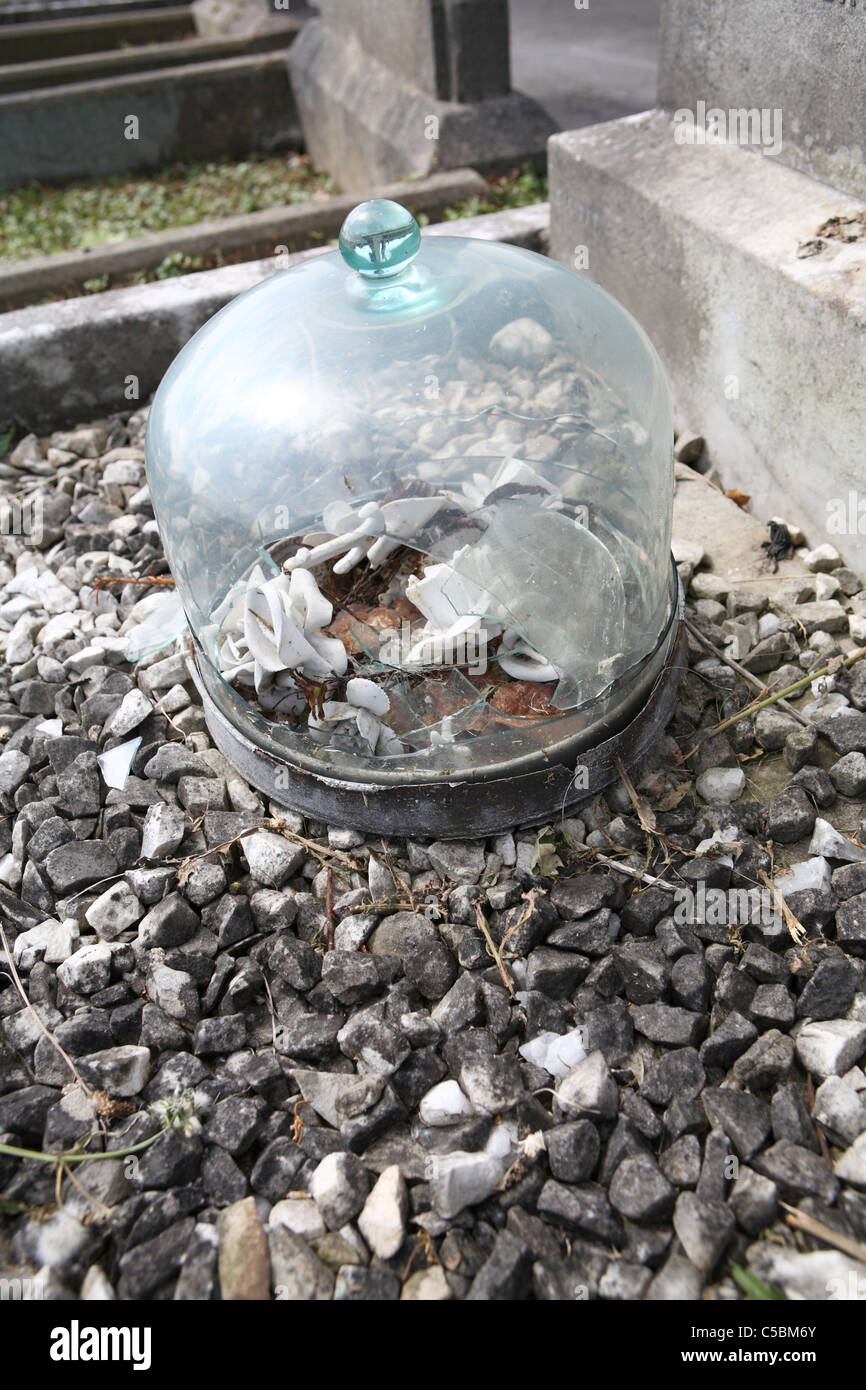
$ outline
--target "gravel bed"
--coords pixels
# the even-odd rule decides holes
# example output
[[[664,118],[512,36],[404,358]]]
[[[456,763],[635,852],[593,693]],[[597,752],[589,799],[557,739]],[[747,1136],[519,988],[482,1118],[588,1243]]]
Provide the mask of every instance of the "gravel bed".
[[[171,647],[130,666],[125,637],[158,589],[130,581],[167,572],[144,478],[144,411],[19,444],[0,469],[6,494],[41,499],[42,539],[4,535],[0,557],[0,915],[11,955],[0,978],[0,1144],[44,1153],[117,1154],[68,1165],[58,1206],[56,1164],[0,1153],[0,1274],[38,1280],[43,1296],[56,1299],[633,1300],[742,1299],[741,1269],[799,1299],[857,1298],[866,1278],[866,824],[866,662],[841,665],[794,702],[737,717],[755,693],[707,642],[761,679],[791,684],[866,640],[866,591],[829,546],[805,553],[807,576],[729,590],[688,543],[675,551],[689,594],[689,671],[671,727],[643,768],[572,818],[478,842],[370,841],[354,830],[313,823],[255,794],[212,745],[180,651]],[[104,753],[140,738],[125,786],[106,785]],[[739,921],[732,906],[750,891],[761,901]],[[756,553],[754,575],[772,574]]]

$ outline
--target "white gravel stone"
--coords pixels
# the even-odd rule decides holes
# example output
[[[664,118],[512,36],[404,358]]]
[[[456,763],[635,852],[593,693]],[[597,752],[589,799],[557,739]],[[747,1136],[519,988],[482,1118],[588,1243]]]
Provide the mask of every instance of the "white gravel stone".
[[[99,1266],[94,1265],[89,1267],[82,1282],[79,1297],[83,1301],[112,1301],[117,1298],[113,1287],[107,1277]]]
[[[519,1053],[526,1060],[544,1069],[558,1080],[562,1080],[587,1056],[584,1033],[579,1027],[564,1034],[546,1032],[539,1034],[533,1039],[519,1048]]]
[[[453,1298],[453,1294],[441,1265],[436,1264],[414,1272],[404,1283],[400,1297],[400,1301],[447,1301]]]
[[[596,1049],[575,1066],[557,1085],[555,1097],[555,1105],[559,1113],[566,1119],[577,1119],[587,1114],[608,1119],[616,1114],[619,1103],[618,1091],[602,1052]]]
[[[88,995],[107,987],[109,982],[112,954],[108,945],[98,943],[85,946],[70,956],[58,966],[57,976],[61,983],[75,993]]]
[[[103,469],[101,479],[102,483],[106,485],[114,484],[122,486],[139,486],[142,472],[142,465],[138,460],[117,458],[106,463]]]
[[[82,628],[86,614],[80,611],[61,614],[50,618],[39,631],[37,642],[38,646],[53,649],[58,643],[75,634]]]
[[[125,694],[120,705],[107,724],[105,732],[112,737],[122,737],[128,734],[146,719],[152,711],[153,705],[140,689],[134,687]]]
[[[364,837],[362,833],[349,827],[328,827],[328,843],[330,848],[347,851],[359,846],[364,843]]]
[[[28,661],[32,655],[34,650],[33,636],[37,621],[29,614],[23,614],[14,624],[6,639],[5,650],[5,660],[8,665],[19,665]]]
[[[866,1134],[862,1134],[837,1161],[834,1168],[837,1177],[860,1188],[866,1188]]]
[[[136,895],[125,880],[120,880],[102,893],[85,912],[85,918],[103,940],[112,940],[131,927],[141,919],[144,910]]]
[[[261,884],[267,887],[279,889],[301,869],[306,857],[306,852],[303,847],[274,832],[262,830],[245,837],[241,843],[252,877]]]
[[[502,1178],[504,1169],[501,1159],[484,1153],[471,1153],[457,1151],[446,1155],[431,1154],[428,1159],[431,1193],[434,1208],[441,1217],[449,1220],[467,1207],[477,1205],[495,1190]]]
[[[158,701],[156,707],[158,711],[167,715],[173,714],[186,707],[190,704],[190,697],[183,685],[178,683],[170,687],[166,693]]]
[[[334,936],[335,949],[339,951],[358,951],[366,942],[378,924],[379,918],[377,914],[347,914],[336,926]]]
[[[159,859],[173,854],[182,841],[185,830],[185,816],[181,807],[160,803],[148,808],[143,827],[141,855],[142,859]]]
[[[29,759],[26,755],[17,750],[9,750],[0,755],[0,794],[11,797],[24,780],[28,772],[30,764]]]
[[[690,565],[693,570],[698,568],[705,558],[705,551],[699,543],[674,536],[672,540],[672,554],[677,565],[683,564]]]
[[[849,1085],[844,1077],[834,1075],[827,1078],[819,1087],[816,1093],[813,1116],[822,1126],[841,1138],[847,1144],[851,1144],[866,1128],[866,1111],[856,1091]]]
[[[801,707],[801,712],[805,718],[813,721],[836,717],[844,710],[851,706],[847,696],[838,692],[831,692],[808,701]]]
[[[781,621],[775,613],[764,613],[758,620],[758,636],[759,640],[763,640],[779,631],[781,627]]]
[[[52,918],[46,920],[18,934],[13,946],[13,961],[19,969],[28,972],[37,961],[43,959],[47,950],[51,947],[54,955],[59,942],[66,939],[65,934],[61,934],[61,923]]]
[[[866,860],[866,851],[838,831],[825,819],[817,817],[809,847],[809,854],[847,862],[858,862]]]
[[[367,1186],[360,1163],[351,1153],[333,1152],[324,1157],[317,1166],[309,1182],[309,1191],[314,1200],[327,1227],[332,1230],[338,1229],[357,1214],[363,1206],[367,1193]]]
[[[337,1103],[342,1097],[347,1095],[358,1085],[359,1077],[355,1072],[340,1073],[298,1068],[294,1070],[295,1083],[300,1090],[303,1097],[323,1120],[335,1128],[339,1128],[343,1118],[337,1108]]]
[[[834,1075],[842,1076],[860,1059],[866,1049],[866,1023],[843,1019],[808,1022],[798,1031],[795,1041],[796,1052],[803,1067],[815,1076],[825,1078]]]
[[[808,569],[814,573],[825,573],[837,568],[841,565],[842,559],[835,547],[828,543],[824,543],[811,550],[803,551],[800,556]]]
[[[698,776],[695,786],[700,797],[705,801],[726,804],[733,802],[744,792],[746,783],[745,774],[741,768],[720,767],[707,769]]]
[[[272,1229],[282,1225],[304,1239],[310,1241],[326,1234],[326,1227],[316,1204],[312,1197],[304,1195],[284,1199],[276,1203],[271,1209],[269,1217],[269,1224]]]
[[[849,635],[854,642],[859,646],[866,645],[866,615],[860,614],[851,614],[849,617]]]
[[[370,1193],[358,1218],[358,1228],[373,1254],[384,1260],[392,1258],[400,1249],[405,1239],[408,1210],[408,1191],[398,1165],[394,1164],[384,1169]]]
[[[838,580],[832,575],[827,573],[819,573],[816,577],[816,581],[815,592],[816,600],[821,601],[836,596],[839,592],[841,587]]]
[[[79,607],[77,594],[57,579],[56,575],[47,569],[40,574],[34,568],[14,577],[5,587],[5,592],[9,594],[20,593],[36,600],[43,609],[50,614],[71,612]]]
[[[507,324],[496,332],[489,341],[488,350],[491,357],[507,365],[540,366],[548,359],[553,343],[551,336],[541,324],[529,317],[522,317]]]
[[[439,1127],[449,1126],[471,1117],[477,1113],[472,1103],[460,1088],[454,1079],[441,1082],[430,1089],[421,1100],[419,1110],[421,1120],[426,1124]]]
[[[147,976],[147,988],[150,999],[160,1008],[171,1017],[187,1023],[197,1022],[198,1013],[198,994],[193,979],[188,973],[176,970],[158,961],[150,965]]]
[[[778,875],[775,880],[776,886],[783,898],[790,894],[807,890],[817,891],[829,887],[831,876],[830,866],[826,858],[819,854],[807,860],[797,862],[784,872]]]

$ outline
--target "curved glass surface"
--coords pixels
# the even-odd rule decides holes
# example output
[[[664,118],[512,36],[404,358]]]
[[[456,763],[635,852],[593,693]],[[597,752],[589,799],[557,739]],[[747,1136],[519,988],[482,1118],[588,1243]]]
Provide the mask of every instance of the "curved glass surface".
[[[354,232],[344,247],[278,273],[222,309],[182,350],[163,379],[149,416],[147,468],[154,509],[209,692],[249,737],[342,777],[470,775],[559,744],[620,715],[645,693],[669,629],[675,594],[669,553],[673,481],[671,409],[662,367],[644,332],[616,301],[578,274],[534,253],[494,243],[440,236],[417,241],[399,218],[389,242],[386,216],[353,216]],[[374,682],[389,697],[379,730],[353,704],[352,679]],[[377,239],[372,261],[362,242],[368,228]]]

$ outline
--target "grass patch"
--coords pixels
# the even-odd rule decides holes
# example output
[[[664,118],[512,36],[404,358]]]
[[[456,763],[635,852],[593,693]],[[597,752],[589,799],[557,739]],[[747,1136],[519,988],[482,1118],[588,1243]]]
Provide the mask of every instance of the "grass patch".
[[[148,233],[310,200],[329,194],[330,177],[314,168],[307,156],[276,157],[252,155],[244,160],[172,166],[151,176],[117,176],[104,180],[78,181],[58,188],[39,184],[0,193],[0,262],[118,243]]]
[[[487,190],[484,195],[471,198],[444,210],[442,221],[447,221],[545,202],[548,198],[548,179],[529,164],[502,177],[492,177],[487,180]]]
[[[57,188],[40,185],[0,193],[0,264],[60,252],[118,243],[151,232],[327,197],[332,190],[330,176],[314,168],[307,156],[293,155],[285,157],[251,156],[246,160],[171,167],[149,177],[132,176],[80,182]],[[57,300],[142,284],[267,256],[272,248],[252,245],[224,254],[218,246],[204,254],[170,253],[157,266],[114,276],[104,274],[69,285],[33,302],[47,305]],[[505,176],[489,178],[484,194],[447,207],[442,214],[443,222],[528,205],[547,199],[547,179],[528,165]],[[292,251],[322,243],[337,244],[334,235],[313,231],[288,248]],[[432,219],[419,213],[418,222],[424,227]],[[0,303],[0,312],[14,306]]]

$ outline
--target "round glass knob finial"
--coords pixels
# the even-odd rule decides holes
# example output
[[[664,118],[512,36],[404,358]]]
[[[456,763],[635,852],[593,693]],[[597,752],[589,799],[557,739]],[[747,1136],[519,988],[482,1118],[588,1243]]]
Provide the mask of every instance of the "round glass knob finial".
[[[399,204],[389,200],[377,199],[362,203],[351,212],[342,225],[339,238],[339,248],[345,262],[353,269],[366,276],[383,277],[392,275],[403,269],[416,255],[420,246],[420,229],[412,214]]]

